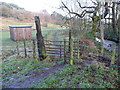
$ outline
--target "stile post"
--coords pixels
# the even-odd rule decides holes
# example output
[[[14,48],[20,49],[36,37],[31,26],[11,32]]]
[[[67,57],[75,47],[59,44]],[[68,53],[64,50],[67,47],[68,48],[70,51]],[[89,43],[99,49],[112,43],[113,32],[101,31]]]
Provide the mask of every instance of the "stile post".
[[[42,37],[41,26],[39,16],[35,16],[35,21],[37,33],[36,34],[37,41],[38,53],[38,59],[42,61],[43,60],[47,57],[46,55],[46,51],[44,41],[43,35]]]
[[[73,65],[73,39],[70,39],[70,65]]]
[[[36,59],[36,43],[34,39],[33,42],[33,58]]]
[[[64,64],[68,63],[66,61],[66,40],[64,38]]]
[[[24,42],[24,46],[25,58],[27,57],[27,53],[26,46],[26,41],[24,39],[23,44]]]
[[[16,43],[17,54],[18,58],[20,56],[19,45],[17,40]]]

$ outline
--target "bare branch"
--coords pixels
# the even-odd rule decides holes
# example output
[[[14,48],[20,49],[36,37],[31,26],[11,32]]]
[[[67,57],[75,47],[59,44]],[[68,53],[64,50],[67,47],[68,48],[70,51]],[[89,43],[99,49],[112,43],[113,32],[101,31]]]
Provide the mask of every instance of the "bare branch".
[[[76,12],[70,11],[70,10],[62,1],[63,7],[61,8],[66,8],[68,12],[77,16],[81,18],[83,18],[84,17],[86,13],[93,13],[95,11],[89,11],[85,10],[80,14]]]
[[[92,0],[91,0],[94,5],[98,5],[98,1],[97,3]]]
[[[88,7],[86,6],[82,7],[80,2],[77,0],[77,4],[78,3],[80,8],[96,8],[94,6]]]

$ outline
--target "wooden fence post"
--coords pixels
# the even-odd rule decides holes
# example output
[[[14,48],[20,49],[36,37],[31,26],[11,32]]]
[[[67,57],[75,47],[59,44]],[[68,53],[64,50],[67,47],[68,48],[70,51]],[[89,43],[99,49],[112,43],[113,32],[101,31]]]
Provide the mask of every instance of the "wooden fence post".
[[[36,59],[36,43],[34,39],[33,42],[33,58]]]
[[[20,54],[18,42],[17,40],[16,43],[17,55],[19,58]]]
[[[25,40],[22,42],[24,43],[24,47],[25,57],[26,59],[27,55],[26,44]]]
[[[78,59],[80,59],[80,50],[79,43],[79,39],[78,42],[78,49],[77,47],[78,51]]]
[[[113,51],[112,56],[111,65],[115,64],[115,60],[116,52],[116,44],[113,44]]]
[[[60,60],[62,58],[61,53],[61,46],[62,42],[60,42]]]
[[[66,61],[66,40],[64,38],[64,64],[68,63]]]
[[[73,39],[70,39],[70,65],[73,65]]]
[[[35,21],[37,33],[36,34],[37,42],[38,52],[39,60],[41,60],[41,61],[45,59],[47,56],[46,55],[46,51],[44,42],[44,38],[43,38],[41,30],[41,26],[39,16],[35,16]]]

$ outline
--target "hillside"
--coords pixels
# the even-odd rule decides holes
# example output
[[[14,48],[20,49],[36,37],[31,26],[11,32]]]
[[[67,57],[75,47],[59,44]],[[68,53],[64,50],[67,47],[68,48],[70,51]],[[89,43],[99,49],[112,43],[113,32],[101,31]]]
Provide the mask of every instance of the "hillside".
[[[38,13],[27,11],[25,9],[14,4],[2,2],[0,2],[0,11],[1,11],[0,15],[0,19],[2,22],[0,24],[0,32],[1,30],[3,31],[7,31],[9,30],[9,26],[12,25],[32,25],[33,27],[34,28],[35,28],[34,21],[34,16],[39,16],[41,21],[42,27],[43,28],[61,28],[60,25],[63,25],[62,17],[63,19],[62,15],[61,15],[57,13],[53,12],[54,13],[50,15],[47,11],[48,10],[43,10],[39,13]]]
[[[25,10],[25,9],[18,6],[14,4],[2,2],[0,2],[0,11],[2,11],[0,14],[0,16],[7,17],[5,18],[12,17],[21,21],[24,21],[25,19],[28,20],[32,20],[32,17],[31,17],[33,13]]]

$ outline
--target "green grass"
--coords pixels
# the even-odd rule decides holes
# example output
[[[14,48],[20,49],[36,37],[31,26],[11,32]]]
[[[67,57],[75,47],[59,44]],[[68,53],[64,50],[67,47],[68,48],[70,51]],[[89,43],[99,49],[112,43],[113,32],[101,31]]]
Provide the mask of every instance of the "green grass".
[[[10,39],[10,33],[8,32],[0,32],[2,34],[2,38],[1,36],[0,41],[2,42],[2,46],[14,46],[15,44],[15,42]]]
[[[24,59],[20,58],[22,59],[18,59],[14,57],[12,58],[14,59],[5,60],[3,61],[2,66],[2,74],[3,72],[2,76],[4,81],[10,81],[6,78],[9,77],[14,78],[18,78],[25,75],[29,75],[36,72],[41,72],[40,68],[43,67],[50,67],[56,64],[53,62],[42,62],[28,58]]]
[[[97,68],[93,66],[87,67],[75,66],[65,65],[65,66],[54,74],[57,76],[52,77],[54,76],[50,76],[48,77],[43,79],[42,82],[44,83],[35,83],[29,86],[31,89],[31,87],[34,88],[115,88],[117,84],[118,78],[117,79],[118,73],[118,72],[114,70],[103,68],[105,67],[101,67]]]
[[[49,23],[48,25],[47,23],[47,27],[50,28],[57,29],[55,28],[60,29],[65,29],[65,27],[62,27],[59,25]]]
[[[0,37],[0,41],[2,41],[2,46],[16,46],[15,42],[10,39],[10,32],[0,32],[0,35],[3,35]],[[50,39],[49,37],[51,37],[51,38],[54,37],[52,34],[57,32],[58,35],[60,31],[64,31],[66,29],[44,29],[42,30],[42,34],[45,38],[46,35],[50,36],[48,37]],[[32,36],[34,40],[36,37],[36,31],[32,31]],[[59,39],[64,38],[63,36],[59,35],[58,39],[59,37]]]
[[[99,66],[94,66],[92,65],[88,67],[84,67],[73,65],[74,66],[69,65],[65,65],[64,67],[59,70],[55,72],[54,77],[51,75],[47,77],[42,79],[42,83],[38,81],[37,83],[31,84],[28,86],[31,88],[63,88],[67,87],[72,88],[115,88],[117,87],[118,77],[118,72],[114,69],[104,67],[106,66],[97,67]],[[21,76],[25,75],[29,75],[29,74],[37,72],[41,72],[40,68],[43,67],[50,67],[55,65],[55,63],[53,62],[39,62],[35,60],[29,58],[23,59],[24,58],[18,59],[17,60],[14,56],[13,58],[4,60],[2,65],[3,71],[3,75],[2,73],[3,79],[3,80],[8,82],[10,81],[8,77],[11,77],[16,79],[20,77],[19,81],[23,81],[22,82],[25,80],[25,77],[21,77]],[[45,38],[52,40],[54,40],[54,36],[52,35],[56,35],[57,40],[62,40],[68,35],[63,35],[61,32],[63,31],[60,29],[56,30],[50,29],[46,29],[48,30],[42,30],[42,33]],[[2,34],[2,38],[0,38],[0,40],[2,40],[4,46],[11,46],[16,45],[14,44],[16,43],[9,39],[10,37],[10,36],[9,32],[3,32]],[[36,31],[32,31],[32,34],[35,39],[35,35]],[[90,36],[87,38],[91,38],[91,34],[89,32],[88,36]],[[4,51],[5,53],[9,53],[11,51]]]
[[[107,68],[104,66],[91,65],[87,67],[83,67],[79,65],[73,65],[73,66],[66,64],[60,69],[56,71],[55,70],[54,76],[52,75],[50,75],[47,77],[42,78],[42,80],[36,82],[29,85],[29,88],[115,88],[117,87],[117,83],[119,79],[118,78],[119,75],[117,71],[113,68]],[[10,77],[16,79],[18,80],[16,81],[24,82],[26,79],[26,77],[24,76],[28,75],[32,76],[33,73],[40,73],[42,70],[39,68],[46,67],[51,67],[55,65],[55,62],[50,62],[44,61],[42,62],[28,58],[24,59],[16,59],[14,56],[13,58],[8,60],[9,59],[4,60],[2,66],[2,75],[3,81],[9,82],[8,83],[8,85],[11,85],[9,76]]]

